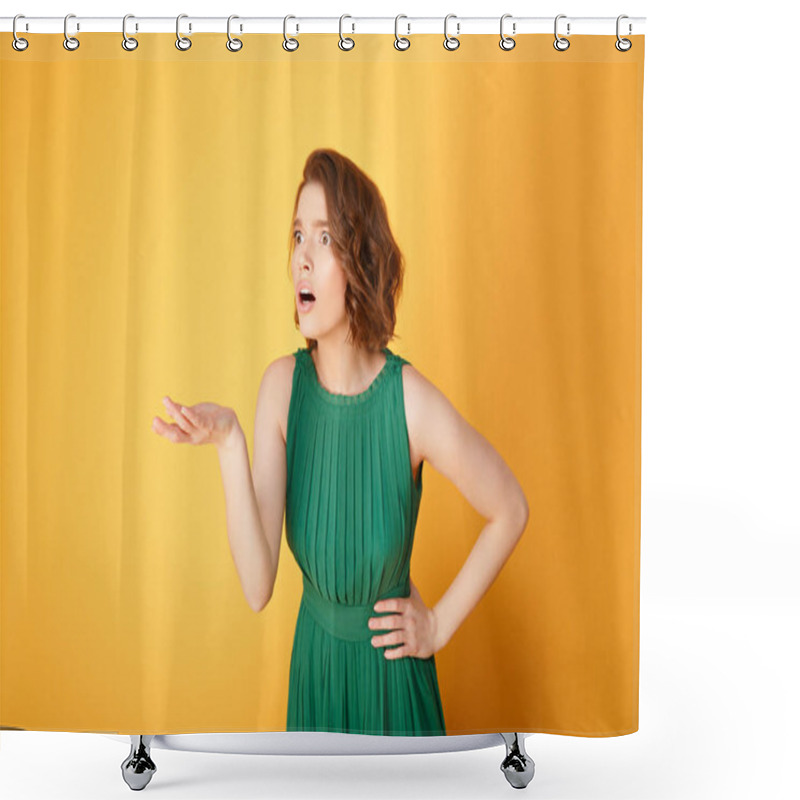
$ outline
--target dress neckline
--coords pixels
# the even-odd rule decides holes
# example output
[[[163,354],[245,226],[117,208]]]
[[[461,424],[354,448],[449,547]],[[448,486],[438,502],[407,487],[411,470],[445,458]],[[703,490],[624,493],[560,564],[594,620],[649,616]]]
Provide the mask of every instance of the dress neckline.
[[[310,348],[300,348],[306,355],[313,379],[313,383],[320,395],[329,402],[340,405],[356,404],[364,401],[373,395],[387,374],[393,355],[392,351],[387,347],[380,348],[385,356],[385,361],[379,372],[366,389],[359,393],[353,395],[330,392],[320,382]]]

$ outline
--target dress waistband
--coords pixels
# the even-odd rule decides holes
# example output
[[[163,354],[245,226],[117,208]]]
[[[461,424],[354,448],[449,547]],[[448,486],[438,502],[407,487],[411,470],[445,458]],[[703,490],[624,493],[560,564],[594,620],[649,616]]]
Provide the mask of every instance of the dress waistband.
[[[369,641],[373,636],[389,632],[385,629],[370,629],[367,622],[372,616],[379,617],[395,612],[379,612],[374,610],[374,603],[392,597],[408,596],[408,590],[404,584],[385,592],[372,603],[367,605],[353,605],[340,603],[326,599],[303,574],[303,593],[301,601],[315,620],[334,637],[352,641]]]

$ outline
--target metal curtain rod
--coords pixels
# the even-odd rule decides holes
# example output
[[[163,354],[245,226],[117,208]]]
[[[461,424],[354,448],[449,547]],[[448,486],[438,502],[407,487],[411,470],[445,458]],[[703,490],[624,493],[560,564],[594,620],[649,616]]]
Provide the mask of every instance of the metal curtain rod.
[[[241,17],[234,15],[236,33],[284,33],[285,18],[290,20],[288,28],[291,33],[333,33],[342,30],[347,33],[395,33],[397,25],[402,34],[445,33],[445,17],[409,17],[401,14],[396,17],[355,17],[346,14],[339,17]],[[617,30],[617,17],[572,17],[562,14],[549,17],[515,17],[507,13],[503,22],[505,35],[536,33],[553,33],[557,25],[559,37],[579,34],[614,35]],[[448,35],[499,33],[501,17],[459,17],[452,13],[447,20]],[[86,17],[69,14],[69,34],[103,32],[122,32],[122,17]],[[65,17],[32,17],[17,15],[16,33],[64,33]],[[127,33],[175,32],[177,17],[138,17],[128,14],[126,24]],[[229,17],[200,17],[181,14],[181,32],[183,36],[199,32],[227,32]],[[624,16],[619,31],[621,35],[643,34],[646,18]],[[0,17],[0,30],[11,32],[14,17]]]

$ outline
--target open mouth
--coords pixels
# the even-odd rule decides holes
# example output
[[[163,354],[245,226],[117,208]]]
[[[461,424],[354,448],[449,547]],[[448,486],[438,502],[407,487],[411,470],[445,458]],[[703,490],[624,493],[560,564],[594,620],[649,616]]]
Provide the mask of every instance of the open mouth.
[[[311,309],[316,299],[314,294],[308,290],[304,289],[299,292],[299,299],[298,306],[301,311],[306,311]]]

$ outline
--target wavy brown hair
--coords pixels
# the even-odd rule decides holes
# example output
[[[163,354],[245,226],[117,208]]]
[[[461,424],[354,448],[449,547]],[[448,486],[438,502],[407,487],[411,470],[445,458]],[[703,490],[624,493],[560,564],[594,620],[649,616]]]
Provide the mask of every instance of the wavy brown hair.
[[[377,186],[352,160],[332,149],[315,149],[308,157],[304,166],[302,180],[298,188],[291,218],[289,252],[289,273],[294,246],[294,221],[301,191],[308,183],[317,182],[322,185],[325,195],[333,250],[346,276],[345,306],[349,321],[349,339],[356,346],[370,350],[381,349],[395,336],[396,306],[402,293],[404,258],[391,232],[385,202]],[[299,331],[299,314],[294,303],[294,324]],[[318,341],[305,337],[308,349],[316,347]]]

